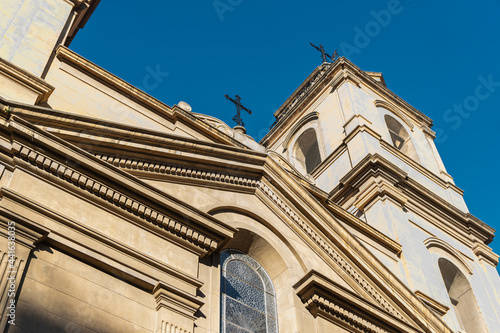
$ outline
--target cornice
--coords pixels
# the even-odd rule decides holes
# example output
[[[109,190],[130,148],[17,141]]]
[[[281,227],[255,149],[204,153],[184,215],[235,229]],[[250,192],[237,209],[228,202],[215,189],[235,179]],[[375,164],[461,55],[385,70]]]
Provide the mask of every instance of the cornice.
[[[381,146],[386,150],[397,157],[428,178],[440,186],[445,189],[449,188],[462,196],[465,192],[454,184],[444,180],[431,171],[424,167],[419,163],[415,162],[414,160],[410,158],[392,145],[382,139],[380,139]]]
[[[320,234],[313,227],[291,208],[264,181],[259,184],[259,189],[287,216],[289,220],[314,242],[317,247],[323,250],[326,255],[335,262],[342,271],[346,274],[366,292],[383,308],[388,312],[394,315],[400,319],[404,320],[403,316],[386,300],[381,296],[380,292],[375,289],[372,284],[365,279],[341,254],[333,247],[329,243],[324,240],[327,238]]]
[[[4,234],[6,239],[8,236],[8,222],[12,221],[16,223],[15,227],[16,237],[16,244],[21,244],[26,247],[33,250],[36,246],[36,244],[43,240],[48,235],[49,231],[41,226],[31,227],[28,226],[24,223],[19,223],[19,220],[8,214],[5,214],[4,210],[0,206],[0,221],[4,223],[0,223],[0,233]],[[0,189],[0,196],[2,195],[1,193],[2,189]]]
[[[90,229],[78,221],[73,220],[56,212],[49,208],[32,201],[18,193],[6,188],[1,188],[0,192],[3,202],[8,201],[12,202],[23,208],[31,211],[38,215],[53,221],[90,238],[94,241],[125,255],[140,263],[154,268],[178,280],[180,280],[195,288],[200,288],[203,284],[201,281],[149,256],[142,253],[127,244],[120,243],[112,239],[107,236]],[[99,256],[103,258],[103,254],[97,253],[95,248],[82,245],[78,245],[79,249],[75,249],[76,244],[67,239],[67,235],[59,234],[53,230],[39,224],[23,215],[23,212],[19,212],[10,208],[3,204],[0,208],[1,215],[15,221],[19,225],[23,226],[33,233],[43,235],[37,239],[35,243],[46,242],[57,248],[71,252],[80,259],[88,261],[90,252],[95,252],[91,257]],[[124,269],[123,273],[131,277],[130,282],[146,290],[152,290],[154,284],[150,284],[154,277],[150,276],[146,278],[136,278],[140,275],[144,276],[145,272],[140,273],[138,268],[131,267],[120,262],[121,268],[129,267],[129,269]],[[103,263],[102,268],[106,271],[109,266]],[[130,268],[137,271],[137,274],[130,273]],[[109,262],[110,259],[102,259],[94,262],[104,261]],[[113,257],[113,260],[119,262],[118,257]],[[85,250],[81,249],[85,246]]]
[[[9,103],[12,114],[25,120],[50,133],[76,145],[87,142],[87,140],[92,147],[104,140],[102,144],[111,147],[113,151],[120,151],[125,148],[132,149],[136,146],[139,150],[146,146],[152,147],[150,154],[171,155],[179,158],[178,151],[185,151],[237,161],[242,161],[246,164],[262,164],[266,154],[246,149],[243,145],[237,146],[230,144],[217,143],[199,140],[160,131],[146,129],[80,115],[73,114],[41,107],[34,107],[29,105]],[[205,126],[212,127],[206,123]]]
[[[142,91],[86,59],[64,46],[59,46],[56,51],[57,58],[61,61],[69,64],[86,74],[122,93],[138,101],[170,119],[174,119],[174,112],[172,108]]]
[[[402,250],[402,246],[397,242],[391,239],[373,227],[369,225],[352,214],[337,204],[328,200],[328,194],[317,187],[306,181],[302,181],[301,184],[305,189],[321,202],[323,206],[337,218],[348,226],[353,228],[362,234],[396,255],[399,256]]]
[[[364,288],[373,288],[373,292],[378,293],[378,287],[384,292],[375,298],[382,308],[392,305],[382,295],[391,295],[390,300],[402,308],[407,318],[415,321],[425,332],[450,332],[439,317],[429,311],[413,293],[367,249],[348,232],[324,206],[302,187],[295,183],[291,178],[292,176],[278,166],[274,161],[270,160],[265,169],[265,178],[261,181],[263,191],[267,186],[268,188],[265,198],[275,204],[279,209],[279,215],[287,221],[299,235],[317,251],[318,255],[324,258],[328,263],[332,262],[341,269],[339,273],[353,278],[357,286],[351,285],[355,289],[366,283],[360,294],[364,293],[371,295]],[[360,273],[369,275],[369,280],[364,280]],[[349,256],[350,264],[342,255]],[[309,214],[304,220],[301,214]],[[268,176],[271,183],[266,181]],[[300,209],[300,215],[296,209]],[[385,310],[392,314],[391,310]],[[263,193],[259,190],[257,194]]]
[[[382,333],[397,332],[421,332],[418,329],[408,324],[389,314],[374,304],[349,291],[333,281],[322,275],[314,271],[310,271],[297,283],[293,287],[300,298],[307,308],[315,317],[320,316],[354,332],[378,332]]]
[[[42,79],[34,75],[10,62],[0,57],[0,73],[7,76],[13,80],[35,92],[38,96],[34,104],[41,104],[46,102],[54,90],[55,88]]]
[[[188,242],[200,248],[206,253],[210,253],[231,237],[235,230],[210,216],[185,205],[181,205],[174,199],[159,191],[155,188],[75,147],[71,147],[63,141],[46,133],[42,133],[15,116],[9,121],[9,128],[20,137],[29,136],[29,146],[21,141],[14,140],[11,150],[14,158],[21,160],[44,172],[48,176],[55,176],[64,180],[73,186],[88,191],[104,202],[110,203],[119,208],[125,213],[136,215],[148,222],[160,226],[183,242]],[[65,160],[49,156],[50,153],[63,156]],[[119,188],[115,184],[120,184]]]
[[[225,186],[242,187],[252,189],[256,188],[259,180],[258,179],[241,176],[236,176],[231,172],[223,172],[215,170],[209,170],[205,168],[175,165],[175,164],[149,162],[142,159],[123,158],[110,155],[106,155],[96,154],[95,156],[108,163],[112,164],[117,167],[141,174],[148,173],[152,173],[163,176],[171,176],[177,178],[181,178],[180,181],[184,183],[188,181],[199,183],[204,181],[212,183],[217,187]]]
[[[494,253],[491,248],[485,245],[480,243],[476,243],[472,248],[472,250],[477,257],[482,260],[483,260],[488,263],[492,266],[495,267],[498,265],[500,256]]]
[[[385,178],[390,179],[391,186],[398,187],[398,193],[401,193],[407,199],[407,205],[420,205],[429,211],[434,212],[440,222],[438,226],[441,229],[446,226],[460,232],[465,238],[471,240],[471,232],[474,232],[474,236],[481,238],[484,242],[489,243],[494,236],[495,230],[487,225],[483,222],[471,217],[470,213],[465,213],[424,187],[418,182],[409,177],[407,173],[378,154],[370,154],[361,161],[340,180],[339,185],[332,190],[329,194],[329,200],[336,203],[343,202],[356,193],[353,189],[357,188],[374,176],[383,174]],[[396,197],[393,198],[397,201],[402,201]]]
[[[167,230],[169,230],[178,237],[186,239],[202,249],[209,252],[214,251],[218,246],[217,241],[208,236],[177,220],[168,216],[146,203],[124,194],[117,190],[90,176],[56,161],[34,150],[15,142],[11,145],[14,156],[19,158],[46,172],[64,179],[73,185],[87,190],[102,200],[111,202],[126,211],[143,218],[149,222],[160,226]]]

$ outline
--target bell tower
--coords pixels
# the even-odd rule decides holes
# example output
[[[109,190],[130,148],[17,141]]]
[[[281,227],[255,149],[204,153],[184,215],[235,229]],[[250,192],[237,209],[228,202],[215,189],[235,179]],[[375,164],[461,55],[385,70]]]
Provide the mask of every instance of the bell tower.
[[[500,315],[498,296],[484,287],[490,283],[500,285],[500,280],[495,268],[499,257],[486,245],[492,241],[494,230],[470,214],[463,198],[463,191],[456,186],[452,178],[447,172],[434,143],[435,133],[431,130],[432,120],[388,89],[381,73],[363,71],[343,56],[332,63],[324,63],[315,69],[275,113],[276,122],[261,142],[284,165],[323,203],[331,207],[340,206],[360,220],[356,225],[345,223],[346,227],[432,309],[438,313],[455,330],[486,332],[486,327],[494,328],[494,322],[489,323],[487,317]],[[456,299],[458,287],[453,282],[459,276],[463,287],[472,291],[465,293],[467,299]],[[400,251],[389,253],[384,244],[386,240],[400,246]],[[481,308],[482,316],[477,320],[470,318],[474,306]]]

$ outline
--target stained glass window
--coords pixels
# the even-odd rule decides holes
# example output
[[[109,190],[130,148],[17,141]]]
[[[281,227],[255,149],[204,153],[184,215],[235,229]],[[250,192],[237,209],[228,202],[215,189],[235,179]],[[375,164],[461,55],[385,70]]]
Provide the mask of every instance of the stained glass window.
[[[278,333],[276,311],[275,292],[271,280],[261,265],[251,257],[237,250],[225,250],[221,254],[221,332],[226,333]]]

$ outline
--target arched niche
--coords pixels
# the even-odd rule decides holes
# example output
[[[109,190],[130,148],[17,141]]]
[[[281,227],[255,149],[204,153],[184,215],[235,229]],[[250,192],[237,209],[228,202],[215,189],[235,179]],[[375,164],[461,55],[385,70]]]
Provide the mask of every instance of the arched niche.
[[[310,128],[301,133],[301,134],[296,140],[292,149],[292,157],[296,168],[303,173],[307,174],[311,174],[314,169],[321,163],[322,159],[316,131],[312,128]]]
[[[398,120],[390,115],[384,115],[384,119],[387,129],[389,133],[389,137],[394,147],[409,157],[418,162],[420,162],[417,152],[414,146],[410,136],[408,132],[402,123]]]
[[[283,142],[284,151],[288,157],[289,160],[298,171],[304,175],[309,174],[321,163],[325,155],[325,149],[324,144],[321,139],[322,136],[318,120],[319,116],[319,112],[311,112],[299,120],[291,129]]]
[[[477,301],[469,281],[460,269],[450,261],[444,258],[439,258],[438,263],[439,269],[442,277],[456,317],[459,325],[466,333],[480,333],[487,332]]]

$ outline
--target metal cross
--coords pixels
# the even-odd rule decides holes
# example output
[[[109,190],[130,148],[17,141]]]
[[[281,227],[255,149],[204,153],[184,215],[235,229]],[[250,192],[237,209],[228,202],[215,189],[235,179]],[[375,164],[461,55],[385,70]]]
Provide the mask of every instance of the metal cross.
[[[337,50],[335,50],[333,56],[331,56],[325,52],[324,48],[322,44],[319,45],[319,47],[315,46],[314,44],[310,43],[311,47],[312,46],[320,52],[323,60],[323,62],[327,62],[327,58],[329,58],[333,63],[339,56]]]
[[[236,122],[238,126],[242,126],[243,127],[245,126],[242,120],[240,112],[241,110],[245,110],[246,111],[250,114],[252,114],[251,110],[248,109],[243,106],[240,101],[241,101],[241,97],[237,95],[234,96],[236,96],[236,100],[234,100],[227,95],[225,95],[225,98],[229,100],[235,104],[237,110],[237,114],[231,119]]]

